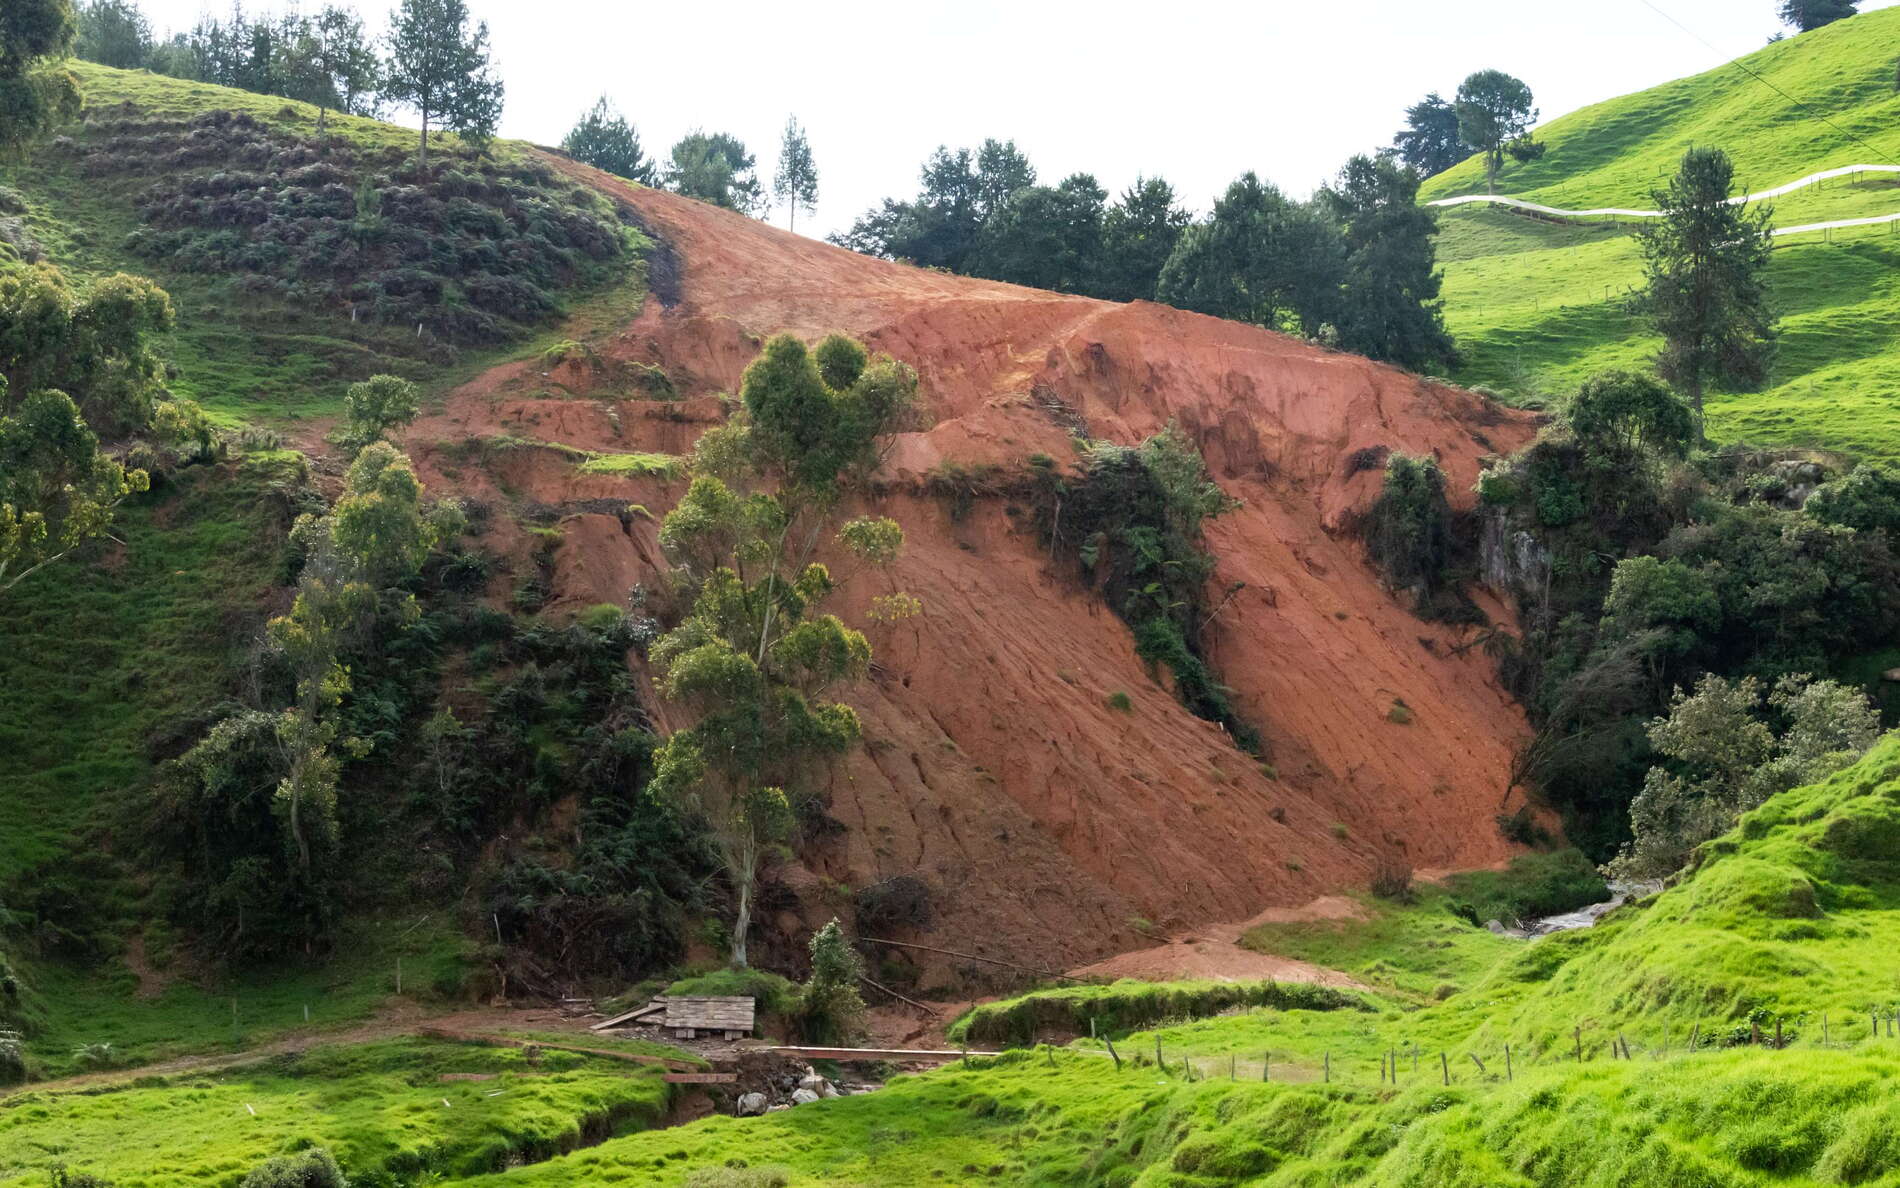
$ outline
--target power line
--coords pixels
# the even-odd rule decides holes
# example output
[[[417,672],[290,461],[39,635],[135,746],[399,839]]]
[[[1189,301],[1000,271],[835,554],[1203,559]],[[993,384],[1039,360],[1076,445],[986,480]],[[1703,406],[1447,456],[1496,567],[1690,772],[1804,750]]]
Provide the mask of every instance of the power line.
[[[1899,163],[1890,155],[1876,148],[1856,134],[1835,123],[1824,114],[1795,98],[1755,71],[1738,58],[1730,63],[1785,99],[1848,138],[1890,163]],[[1712,51],[1719,54],[1723,52],[1691,29],[1649,0],[1641,0],[1646,6]]]

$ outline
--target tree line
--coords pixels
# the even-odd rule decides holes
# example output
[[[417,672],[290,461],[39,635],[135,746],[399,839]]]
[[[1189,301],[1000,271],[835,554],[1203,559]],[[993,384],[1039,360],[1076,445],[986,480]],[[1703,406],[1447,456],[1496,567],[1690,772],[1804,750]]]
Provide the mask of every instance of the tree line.
[[[121,69],[137,69],[306,102],[318,107],[320,130],[329,112],[377,118],[393,106],[420,115],[419,159],[426,165],[430,127],[452,131],[479,145],[493,136],[502,111],[504,87],[492,68],[487,22],[471,22],[465,0],[401,0],[389,16],[388,32],[380,41],[368,35],[358,13],[346,6],[329,3],[311,14],[292,8],[276,15],[247,13],[239,1],[224,19],[205,15],[189,30],[155,37],[149,20],[133,0],[87,0],[76,9],[72,51],[78,58]]]

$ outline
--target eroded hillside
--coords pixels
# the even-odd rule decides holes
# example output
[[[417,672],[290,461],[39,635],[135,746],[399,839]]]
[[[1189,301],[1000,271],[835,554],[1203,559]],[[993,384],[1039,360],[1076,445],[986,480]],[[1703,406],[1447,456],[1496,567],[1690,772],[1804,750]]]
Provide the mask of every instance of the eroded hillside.
[[[868,499],[908,533],[894,581],[923,601],[920,618],[872,632],[880,663],[851,699],[865,719],[866,744],[831,777],[831,813],[845,828],[806,851],[810,872],[792,872],[779,923],[830,912],[812,874],[856,887],[911,872],[931,885],[939,941],[1034,963],[1074,963],[1139,944],[1141,920],[1172,928],[1242,917],[1366,879],[1381,856],[1422,868],[1492,864],[1510,851],[1493,818],[1523,803],[1506,785],[1525,724],[1469,632],[1422,623],[1377,580],[1351,527],[1377,494],[1384,450],[1435,454],[1462,500],[1484,455],[1521,446],[1533,425],[1466,393],[1265,331],[1144,303],[1119,305],[932,273],[855,255],[701,204],[555,162],[632,205],[661,247],[652,263],[652,299],[635,322],[563,360],[508,364],[457,390],[407,437],[428,485],[558,517],[560,543],[542,554],[555,607],[613,602],[662,587],[656,522],[684,486],[657,464],[599,465],[599,457],[683,453],[710,423],[767,334],[848,332],[920,371],[927,426],[901,436]],[[1136,655],[1128,628],[1062,563],[1008,481],[1040,453],[1068,466],[1075,436],[1134,443],[1173,422],[1190,434],[1222,488],[1245,504],[1210,524],[1219,607],[1204,629],[1208,653],[1242,717],[1265,735],[1267,763],[1243,753],[1219,726],[1189,714]],[[846,584],[845,605],[861,611],[885,579],[864,574]],[[541,539],[520,534],[512,548],[523,565]]]

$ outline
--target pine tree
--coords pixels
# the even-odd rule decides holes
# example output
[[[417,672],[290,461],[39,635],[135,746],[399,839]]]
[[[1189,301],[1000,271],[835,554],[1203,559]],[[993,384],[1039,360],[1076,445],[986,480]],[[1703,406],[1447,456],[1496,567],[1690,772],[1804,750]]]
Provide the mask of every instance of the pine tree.
[[[432,120],[480,144],[492,136],[500,118],[504,85],[491,74],[486,22],[479,22],[471,29],[465,0],[402,0],[401,6],[390,15],[389,58],[383,94],[392,101],[415,108],[421,116],[418,165],[426,173],[429,130]]]
[[[1349,161],[1334,184],[1322,190],[1322,197],[1342,226],[1347,257],[1338,326],[1342,347],[1416,369],[1447,359],[1452,351],[1438,299],[1442,278],[1435,268],[1436,217],[1431,209],[1417,204],[1418,175],[1387,160],[1358,156]]]
[[[1770,210],[1729,203],[1734,167],[1724,151],[1711,148],[1691,148],[1668,187],[1654,196],[1664,216],[1639,232],[1648,281],[1647,300],[1657,329],[1666,342],[1657,364],[1663,377],[1687,395],[1701,433],[1704,389],[1710,381],[1752,385],[1765,379],[1776,331],[1764,275],[1771,245]]]
[[[1098,295],[1114,301],[1154,300],[1159,275],[1190,219],[1187,211],[1177,205],[1174,189],[1163,179],[1138,177],[1104,216]]]
[[[1783,22],[1802,32],[1809,31],[1856,14],[1858,5],[1856,0],[1783,0],[1778,9],[1778,13]]]
[[[1470,151],[1460,136],[1458,110],[1435,91],[1406,110],[1407,126],[1394,136],[1393,149],[1400,160],[1424,177],[1430,177],[1461,162]]]
[[[774,180],[774,196],[789,205],[789,227],[795,231],[796,215],[802,206],[808,213],[815,212],[818,178],[810,147],[804,131],[795,117],[790,117],[784,130],[778,168]]]
[[[578,160],[609,173],[644,184],[653,184],[654,166],[644,153],[637,131],[604,95],[580,119],[561,142],[562,149]]]

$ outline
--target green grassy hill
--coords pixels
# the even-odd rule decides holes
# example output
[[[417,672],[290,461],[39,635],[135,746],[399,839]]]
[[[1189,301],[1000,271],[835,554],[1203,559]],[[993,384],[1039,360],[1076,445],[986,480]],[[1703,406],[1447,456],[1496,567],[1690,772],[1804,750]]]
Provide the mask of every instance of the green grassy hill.
[[[1505,166],[1498,192],[1568,209],[1608,206],[1652,208],[1651,195],[1690,144],[1718,145],[1736,160],[1739,181],[1750,190],[1768,189],[1820,170],[1848,164],[1900,162],[1900,92],[1895,85],[1895,60],[1900,57],[1900,10],[1886,8],[1778,42],[1739,61],[1808,107],[1794,107],[1734,64],[1565,115],[1538,131],[1549,150],[1539,162]],[[1599,368],[1643,364],[1659,347],[1628,298],[1641,281],[1641,258],[1626,227],[1561,224],[1470,205],[1442,212],[1440,240],[1447,319],[1465,357],[1455,377],[1527,404],[1562,393]],[[1783,316],[1783,337],[1773,377],[1762,391],[1718,394],[1710,400],[1711,429],[1718,436],[1772,444],[1813,444],[1867,456],[1900,457],[1900,287],[1900,231],[1882,225],[1778,239],[1769,279]],[[1861,181],[1837,180],[1774,200],[1777,226],[1900,212],[1900,179],[1875,174]],[[1423,200],[1484,191],[1481,165],[1474,158],[1426,182]]]

